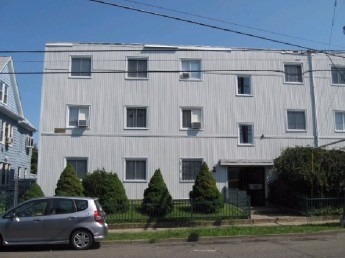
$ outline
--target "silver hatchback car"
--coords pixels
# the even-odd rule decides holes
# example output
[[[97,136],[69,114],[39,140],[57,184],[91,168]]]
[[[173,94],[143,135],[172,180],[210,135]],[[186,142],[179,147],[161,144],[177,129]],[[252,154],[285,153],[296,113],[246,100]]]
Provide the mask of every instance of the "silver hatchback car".
[[[25,245],[48,244],[71,244],[74,249],[83,250],[99,244],[100,241],[106,237],[108,227],[105,221],[105,214],[97,198],[83,197],[43,197],[29,200],[20,204],[3,214],[0,219],[0,245]]]

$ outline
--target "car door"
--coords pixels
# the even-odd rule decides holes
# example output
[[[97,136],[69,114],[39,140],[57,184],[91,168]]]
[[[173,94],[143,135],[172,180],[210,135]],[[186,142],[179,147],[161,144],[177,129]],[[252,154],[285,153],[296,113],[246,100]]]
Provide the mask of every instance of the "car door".
[[[46,225],[47,241],[54,241],[59,242],[68,241],[71,232],[74,227],[74,225],[78,223],[78,220],[75,214],[76,210],[73,199],[59,198],[53,198],[50,206],[48,216],[47,214],[45,223]]]
[[[45,217],[48,201],[49,200],[43,199],[31,201],[19,206],[10,213],[5,219],[7,220],[4,227],[4,240],[11,243],[37,242],[44,241],[45,237]]]

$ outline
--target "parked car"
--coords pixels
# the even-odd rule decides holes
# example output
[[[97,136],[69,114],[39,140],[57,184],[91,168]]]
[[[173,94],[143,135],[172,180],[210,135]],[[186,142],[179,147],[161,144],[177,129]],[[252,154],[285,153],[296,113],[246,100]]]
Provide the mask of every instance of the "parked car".
[[[0,219],[0,246],[13,245],[57,244],[68,244],[72,245],[74,249],[83,250],[99,244],[100,240],[104,239],[107,234],[107,225],[105,221],[105,214],[97,198],[83,197],[45,197],[28,200],[22,203],[3,214]]]

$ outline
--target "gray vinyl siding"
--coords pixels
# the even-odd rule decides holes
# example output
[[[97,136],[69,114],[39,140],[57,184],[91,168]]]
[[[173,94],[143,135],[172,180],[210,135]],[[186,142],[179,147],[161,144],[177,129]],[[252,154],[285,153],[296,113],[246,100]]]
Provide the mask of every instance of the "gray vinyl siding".
[[[88,172],[104,167],[108,171],[116,172],[123,183],[129,199],[140,199],[155,169],[160,168],[173,198],[178,199],[187,198],[193,183],[180,181],[180,158],[200,158],[206,161],[211,170],[215,166],[217,170],[213,174],[220,190],[227,185],[227,168],[218,164],[221,159],[246,160],[274,160],[287,146],[313,146],[314,142],[312,108],[308,58],[306,54],[268,50],[229,49],[228,51],[203,50],[196,48],[191,51],[180,49],[176,51],[165,50],[149,51],[142,50],[144,45],[72,44],[68,47],[47,44],[46,50],[68,50],[69,52],[46,52],[45,58],[44,72],[58,71],[58,74],[45,74],[43,80],[40,128],[40,149],[38,180],[46,194],[53,194],[58,179],[65,166],[65,157],[84,157],[88,159]],[[324,54],[317,54],[313,59],[313,70],[323,70],[314,72],[314,83],[317,107],[319,145],[344,138],[344,133],[334,133],[334,110],[345,110],[345,88],[331,86],[330,62]],[[68,105],[90,105],[90,125],[88,129],[65,129],[65,133],[54,133],[54,128],[66,128],[66,112]],[[69,57],[74,55],[92,56],[93,73],[90,79],[69,78]],[[125,180],[125,158],[137,158],[147,159],[147,182],[129,182]],[[148,73],[148,79],[126,79],[126,61],[128,57],[143,57],[148,59],[148,71],[167,71],[158,73]],[[203,124],[201,130],[180,130],[181,107],[203,108]],[[200,81],[189,81],[181,80],[178,72],[180,68],[180,59],[189,58],[201,60],[202,76]],[[147,107],[147,129],[125,129],[126,107]],[[306,130],[293,132],[287,130],[287,110],[303,110],[306,114]],[[284,63],[298,63],[302,65],[303,83],[284,83]],[[252,123],[254,128],[254,146],[238,146],[238,123]],[[252,96],[237,96],[237,75],[251,75]],[[333,57],[336,63],[344,64],[344,59]],[[103,52],[103,50],[123,50]]]

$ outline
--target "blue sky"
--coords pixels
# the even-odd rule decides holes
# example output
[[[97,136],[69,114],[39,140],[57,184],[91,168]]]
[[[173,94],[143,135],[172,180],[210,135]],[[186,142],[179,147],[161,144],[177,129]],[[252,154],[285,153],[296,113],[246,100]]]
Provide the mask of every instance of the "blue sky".
[[[224,31],[191,24],[184,22],[128,10],[86,0],[1,0],[0,7],[0,51],[17,50],[44,50],[45,43],[52,42],[96,42],[119,43],[142,43],[176,45],[197,45],[254,48],[287,49],[295,49],[295,47]],[[303,46],[313,49],[327,49],[345,50],[345,36],[342,29],[345,24],[345,0],[337,0],[335,5],[335,0],[172,0],[104,0],[105,2],[128,6],[135,8],[168,15],[246,33]],[[42,75],[16,74],[25,115],[34,126],[39,130],[40,106]],[[0,56],[13,56],[15,72],[43,72],[43,53],[12,53],[0,52]],[[34,139],[38,139],[37,132]]]

